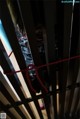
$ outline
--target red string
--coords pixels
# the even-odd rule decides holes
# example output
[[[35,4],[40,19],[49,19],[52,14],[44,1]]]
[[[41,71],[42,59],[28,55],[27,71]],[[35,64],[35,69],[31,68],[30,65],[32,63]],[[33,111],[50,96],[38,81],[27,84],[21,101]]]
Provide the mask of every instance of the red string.
[[[12,75],[16,73],[22,72],[26,72],[26,78],[27,76],[29,86],[32,91],[32,92],[36,93],[36,90],[32,87],[30,79],[29,72],[27,71],[34,69],[35,69],[37,79],[39,82],[41,86],[46,93],[48,92],[47,88],[45,87],[40,78],[38,71],[38,69],[48,66],[61,63],[64,62],[70,61],[71,60],[80,58],[80,55],[76,56],[68,58],[63,59],[53,62],[43,65],[38,66],[36,67],[35,65],[31,64],[25,69],[20,70],[16,71],[8,72],[3,72],[8,75]]]
[[[16,73],[23,72],[24,72],[28,69],[23,69],[21,70],[16,71],[6,72],[4,70],[4,74],[8,75],[12,75]]]
[[[29,73],[26,69],[26,75],[28,83],[30,88],[33,93],[36,93],[36,90],[32,87],[30,78]]]
[[[36,69],[36,76],[40,84],[45,92],[48,93],[48,90],[47,89],[42,82],[39,75],[37,68]]]
[[[11,52],[8,57],[10,57],[13,52],[11,50]]]
[[[47,93],[48,93],[48,91],[46,87],[44,85],[41,80],[36,66],[32,64],[31,63],[28,67],[28,71],[29,70],[35,69],[35,71],[37,79],[41,86],[43,90]]]
[[[37,69],[38,69],[48,66],[61,63],[63,62],[70,61],[71,60],[80,58],[80,55],[76,56],[75,56],[68,58],[66,58],[53,62],[42,65],[38,66]]]

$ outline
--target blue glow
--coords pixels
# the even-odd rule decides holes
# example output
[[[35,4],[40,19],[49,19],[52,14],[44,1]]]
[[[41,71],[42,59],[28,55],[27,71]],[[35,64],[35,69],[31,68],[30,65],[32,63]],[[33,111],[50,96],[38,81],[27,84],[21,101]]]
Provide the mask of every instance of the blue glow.
[[[4,41],[6,45],[9,50],[12,50],[10,45],[6,34],[1,21],[0,19],[0,36],[3,41]]]

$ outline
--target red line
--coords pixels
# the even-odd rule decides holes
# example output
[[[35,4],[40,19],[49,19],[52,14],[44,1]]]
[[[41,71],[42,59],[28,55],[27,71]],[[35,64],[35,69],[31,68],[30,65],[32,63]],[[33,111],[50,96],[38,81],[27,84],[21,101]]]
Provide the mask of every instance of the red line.
[[[10,57],[13,52],[12,50],[8,57]]]
[[[25,72],[26,70],[37,69],[37,70],[44,67],[57,64],[64,62],[65,62],[75,59],[79,59],[80,57],[80,55],[79,55],[77,56],[76,56],[68,58],[63,59],[53,62],[47,64],[41,65],[36,67],[35,65],[31,64],[25,69],[20,70],[16,71],[8,72],[4,72],[5,74],[10,75],[15,74],[13,73]],[[30,69],[28,68],[31,67]]]
[[[38,72],[36,68],[36,76],[40,84],[45,92],[48,93],[48,91],[46,87],[44,85],[41,80]]]
[[[14,73],[25,72],[26,72],[26,76],[27,78],[28,84],[33,93],[36,93],[36,91],[32,86],[30,79],[29,72],[27,71],[34,69],[35,69],[37,79],[39,82],[41,86],[46,93],[48,93],[48,90],[47,89],[42,82],[38,73],[38,69],[48,66],[61,63],[63,62],[70,61],[71,60],[80,58],[80,55],[76,56],[68,58],[63,59],[53,62],[43,65],[41,65],[37,67],[35,65],[31,64],[25,69],[20,70],[16,71],[8,72],[3,72],[8,75],[13,75]]]
[[[5,72],[4,70],[4,74],[11,75],[12,75],[16,73],[23,72],[24,72],[28,69],[26,69],[22,70],[15,71],[9,72]]]
[[[30,88],[33,93],[36,93],[36,91],[32,86],[30,78],[29,73],[30,72],[26,71],[26,75],[28,83],[28,84]]]
[[[61,63],[63,62],[70,61],[71,60],[80,58],[80,55],[76,56],[68,58],[63,59],[53,62],[42,65],[41,65],[37,67],[38,69],[48,66]]]

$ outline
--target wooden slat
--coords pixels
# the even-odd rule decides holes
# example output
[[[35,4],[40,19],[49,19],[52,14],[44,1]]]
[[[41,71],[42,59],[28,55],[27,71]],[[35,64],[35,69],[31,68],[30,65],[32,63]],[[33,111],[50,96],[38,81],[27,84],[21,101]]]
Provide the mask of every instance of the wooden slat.
[[[63,59],[63,46],[64,42],[63,38],[64,32],[64,4],[61,3],[61,1],[57,1],[56,5],[57,3],[56,8],[56,20],[55,31],[55,35],[56,47],[55,49],[56,51],[55,50],[56,54],[55,52],[56,60],[60,60]],[[56,84],[61,92],[62,84],[62,80],[63,74],[62,73],[63,63],[58,64],[56,66],[56,71],[57,69],[56,74],[57,79],[56,77],[57,82],[56,80]],[[57,98],[57,113],[59,119],[60,105],[60,91],[58,95]]]
[[[5,112],[5,114],[6,112],[8,116],[12,119],[15,118],[13,119],[17,119],[11,112],[7,110],[6,106],[0,101],[0,106],[1,110]]]
[[[5,6],[4,7],[5,10],[3,10],[3,7],[2,8],[2,14],[1,18],[2,20],[3,26],[8,37],[8,39],[11,45],[13,51],[15,55],[17,61],[20,67],[20,69],[26,69],[26,64],[22,54],[21,51],[18,41],[16,37],[16,35],[14,29],[14,28],[10,15],[5,1],[0,2],[2,3],[1,6]],[[36,98],[35,94],[32,94],[34,93],[30,90],[31,96],[33,97],[34,101],[35,104],[41,118],[42,119],[43,119],[43,116],[41,112],[40,107]],[[26,84],[28,84],[28,81],[26,79],[26,74],[24,73],[22,73],[25,80]],[[24,4],[23,8],[25,8],[25,7],[27,4],[26,5]],[[29,85],[27,85],[29,89],[31,88],[29,86]],[[37,56],[38,58],[37,52],[35,56]],[[8,30],[8,26],[9,24],[9,28]],[[23,0],[22,3],[24,3]],[[5,20],[6,18],[6,22]],[[30,33],[29,35],[31,35]],[[39,61],[38,59],[37,61]]]
[[[24,2],[20,0],[19,1],[19,2],[21,9],[23,19],[26,30],[28,37],[29,41],[32,54],[35,66],[36,65],[37,66],[41,64],[41,62],[37,47],[37,45],[35,33],[35,29],[32,15],[31,7],[30,0],[25,0]],[[48,103],[49,104],[47,97],[45,97],[45,94],[43,89],[41,88],[42,89],[43,97],[45,104],[46,109],[48,116],[49,119],[50,119],[49,107]],[[34,100],[35,100],[36,96],[35,98],[33,94]],[[26,12],[26,17],[25,14],[25,10]],[[40,110],[39,113],[41,116]]]
[[[33,98],[25,98],[25,99],[24,102],[23,102],[21,101],[16,101],[15,103],[6,105],[7,109],[14,107],[19,106],[23,104],[24,104],[25,101],[26,102],[28,103],[34,101]],[[47,94],[44,95],[46,96],[44,96],[41,94],[36,96],[38,101],[39,98],[40,99],[44,98],[42,97],[48,97],[52,95],[53,95],[53,91],[51,91]],[[72,86],[73,85],[70,85],[65,88],[67,89],[63,91],[67,91],[71,90]],[[80,83],[76,83],[75,86],[75,88],[79,88],[80,87]],[[60,93],[60,89],[57,89],[56,92],[57,94]],[[75,102],[76,102],[76,101],[75,100]]]
[[[19,96],[24,103],[25,98],[21,90],[16,78],[14,75],[7,75],[7,76],[9,79],[14,88]],[[7,62],[8,57],[6,53],[5,54],[7,56],[4,56],[4,54],[1,49],[0,50],[0,55],[1,65],[2,67],[4,72],[10,71],[11,73],[12,71],[12,70],[8,63],[10,62]],[[35,119],[34,115],[31,109],[27,103],[25,103],[25,106],[28,111],[33,118],[34,119]],[[7,58],[7,59],[6,60],[6,58]],[[8,61],[9,61],[9,60],[8,59]],[[5,66],[6,66],[6,67],[5,68]],[[16,85],[17,85],[17,86],[16,87]]]
[[[74,101],[73,95],[74,97],[75,85],[77,78],[79,67],[79,63],[77,59],[75,67],[72,69],[76,69],[72,72],[72,74],[70,78],[72,79],[72,86],[69,97],[69,102],[66,104],[68,105],[67,109],[67,113],[69,116],[71,108],[72,104],[73,99]]]
[[[70,4],[64,4],[64,23],[63,38],[63,58],[68,58],[70,53],[69,49],[70,51],[70,40],[71,28],[71,24],[72,10],[72,5]],[[66,92],[65,91],[67,82],[68,70],[68,62],[64,62],[62,65],[62,70],[60,72],[61,78],[62,76],[61,81],[61,87],[60,102],[60,110],[59,108],[60,112],[60,119],[64,118],[64,105],[66,100],[65,97]]]
[[[0,80],[0,87],[1,91],[6,98],[11,104],[15,103],[14,99],[13,99],[6,89],[5,87],[1,82]],[[19,108],[20,107],[15,107],[15,109],[22,118],[26,119],[26,117],[25,116]],[[1,79],[3,77],[2,75]]]
[[[74,107],[72,111],[72,115],[74,118],[75,113],[77,112],[77,108],[80,100],[80,89],[79,87],[77,94],[75,102]]]
[[[79,37],[79,25],[80,27],[79,19],[80,15],[79,10],[79,4],[75,4],[74,9],[73,22],[72,37],[71,52],[71,54],[69,55],[73,56],[78,55],[76,54],[80,55],[80,51],[79,50],[80,45],[79,42],[80,44]],[[73,99],[75,87],[74,83],[75,84],[76,83],[79,70],[80,64],[79,60],[80,61],[79,59],[77,59],[75,60],[70,62],[70,64],[69,68],[71,73],[70,74],[70,78],[72,85],[73,85],[71,90],[70,93],[69,101],[67,110],[68,116],[70,113],[71,107]]]
[[[55,31],[56,17],[56,1],[44,1],[46,0],[42,1],[44,2],[44,9],[45,23],[47,36],[46,37],[44,40],[45,40],[45,44],[44,42],[45,46],[44,44],[45,48],[46,60],[47,63],[55,61]],[[52,112],[52,116],[56,118],[55,119],[57,118],[57,110],[56,95],[56,75],[55,66],[51,66],[53,67],[48,67],[49,71],[50,79],[49,79],[51,83],[52,87],[53,94],[52,98],[53,96],[53,105],[52,105],[54,108],[54,115]]]

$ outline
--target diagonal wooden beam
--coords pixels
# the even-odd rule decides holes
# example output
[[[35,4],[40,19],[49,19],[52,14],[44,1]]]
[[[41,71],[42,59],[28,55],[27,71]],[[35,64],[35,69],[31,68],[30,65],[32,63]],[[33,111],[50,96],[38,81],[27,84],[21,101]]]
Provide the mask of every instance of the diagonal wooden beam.
[[[5,52],[5,56],[1,49],[0,48],[0,55],[1,65],[3,69],[4,73],[6,71],[8,71],[12,72],[11,65],[7,64],[9,63],[10,63],[10,62],[6,53]],[[19,96],[24,103],[25,96],[24,98],[24,96],[19,85],[15,76],[13,74],[12,76],[8,75],[7,76],[8,78],[16,91]],[[27,104],[29,103],[25,103],[25,106],[28,111],[33,118],[35,119],[34,115],[29,105]],[[7,60],[8,58],[8,62]],[[6,58],[7,58],[7,59],[6,60]],[[5,68],[5,66],[6,66],[6,67]],[[17,85],[17,86],[16,87],[16,85]]]
[[[11,112],[7,110],[6,106],[0,101],[0,107],[2,111],[6,111],[4,112],[8,114],[7,115],[11,118],[17,119]]]
[[[72,115],[74,118],[75,113],[77,112],[77,108],[80,100],[80,89],[79,87],[77,94],[75,102],[74,107],[72,111]]]
[[[75,85],[77,78],[79,67],[79,61],[77,59],[74,69],[76,69],[76,70],[72,72],[72,74],[70,78],[72,79],[72,87],[70,91],[69,100],[67,109],[67,113],[69,116],[71,108],[72,104],[73,99],[74,101],[73,95],[74,97]]]
[[[14,100],[6,89],[4,85],[3,85],[1,81],[0,82],[0,88],[2,93],[11,104],[15,103],[15,101]],[[25,116],[19,108],[20,107],[14,107],[15,109],[22,118],[26,119],[26,117]],[[3,78],[2,74],[0,72],[1,76],[0,74],[0,78]],[[29,117],[28,116],[28,118],[29,118]]]
[[[72,5],[70,4],[64,4],[64,23],[63,38],[63,58],[69,57],[70,51],[70,40],[71,30],[71,26],[72,12]],[[60,119],[64,118],[64,109],[65,101],[68,101],[65,99],[66,93],[65,91],[64,91],[66,87],[68,74],[68,68],[69,62],[64,62],[62,65],[62,70],[60,72],[61,78],[62,76],[61,81],[61,85],[60,89],[61,87],[60,101],[60,110],[59,108],[60,112]]]
[[[61,3],[61,1],[56,1],[56,18],[55,33],[55,38],[56,44],[55,42],[56,45],[55,50],[56,54],[55,52],[56,60],[64,59],[63,58],[63,49],[64,45],[63,47],[64,41],[63,39],[64,35],[64,31],[63,33],[64,29],[64,4]],[[63,63],[59,63],[61,64],[56,65],[56,78],[57,76],[56,81],[56,85],[60,90],[61,91],[62,85],[63,81],[62,83],[63,75],[62,73]],[[59,119],[60,107],[60,98],[61,92],[60,92],[57,96],[57,115]]]
[[[31,7],[30,0],[27,1],[27,0],[23,2],[24,1],[19,0],[19,3],[21,10],[24,23],[28,37],[31,50],[34,62],[35,65],[37,66],[41,64],[40,56],[39,55],[37,45],[35,33],[35,29],[33,19],[32,13],[31,9],[32,11]],[[41,88],[43,97],[45,105],[45,106],[47,113],[49,119],[50,119],[50,115],[48,105],[49,102],[47,97],[44,98],[45,92],[44,94],[43,88],[42,90]],[[26,17],[25,14],[25,10],[26,12]]]
[[[26,69],[26,64],[23,56],[21,52],[21,49],[18,42],[15,32],[14,28],[10,15],[6,2],[7,1],[0,1],[1,3],[1,9],[2,13],[1,18],[3,25],[3,26],[8,37],[8,39],[9,41],[13,51],[15,55],[17,61],[19,65],[20,69]],[[30,88],[28,84],[28,81],[26,79],[26,74],[24,73],[22,73],[25,81],[28,87],[32,97],[33,97],[34,101],[35,104],[39,114],[41,118],[42,119],[43,119],[43,115],[42,115],[40,107],[35,94],[34,95]],[[28,4],[22,4],[24,5],[26,5],[22,7],[25,8],[25,6]],[[8,24],[10,26],[8,30]],[[37,52],[35,56],[37,56],[38,58]],[[3,5],[4,7],[5,10],[3,10]],[[36,59],[38,63],[39,59],[38,60]],[[24,3],[23,0],[22,3]],[[32,116],[34,119],[33,115]],[[6,18],[6,22],[5,20]],[[29,35],[31,35],[30,33]]]
[[[75,54],[80,54],[80,42],[79,39],[80,41],[79,36],[79,25],[80,27],[79,18],[80,14],[79,11],[80,13],[79,8],[79,4],[75,4],[74,7],[73,22],[72,37],[71,51],[70,55],[73,56],[77,55]],[[74,84],[76,83],[79,70],[80,64],[80,60],[78,59],[74,60],[76,61],[71,61],[70,64],[69,68],[71,73],[70,74],[70,78],[72,85],[73,85],[71,90],[70,93],[69,101],[67,111],[68,114],[70,114],[70,112],[72,104],[74,94],[75,88]]]
[[[45,51],[46,57],[46,61],[47,63],[55,61],[55,31],[56,17],[56,1],[47,1],[43,0],[44,6],[44,11],[45,21],[46,35],[45,33],[46,36],[44,40]],[[49,79],[52,86],[53,96],[52,94],[53,105],[52,105],[54,109],[54,115],[52,112],[52,116],[56,118],[55,119],[57,118],[57,110],[56,95],[56,75],[55,66],[50,66],[52,67],[48,67],[49,71],[50,79]]]
[[[8,104],[6,105],[7,109],[8,109],[19,106],[23,104],[24,104],[25,101],[26,102],[28,103],[33,101],[33,99],[31,98],[25,98],[25,99],[24,102],[21,102],[23,101],[17,101],[11,104]],[[44,97],[48,97],[52,95],[53,95],[53,91],[50,91],[47,95],[46,93]],[[39,99],[42,99],[43,97],[43,95],[41,94],[36,96],[38,100]],[[66,87],[66,91],[71,90],[72,85],[70,85]],[[75,88],[80,88],[80,83],[76,83]],[[56,92],[57,94],[60,93],[60,89],[57,89]],[[77,103],[76,100],[75,102]],[[79,91],[79,90],[78,89],[78,91]],[[78,94],[78,96],[79,96],[79,95]]]

